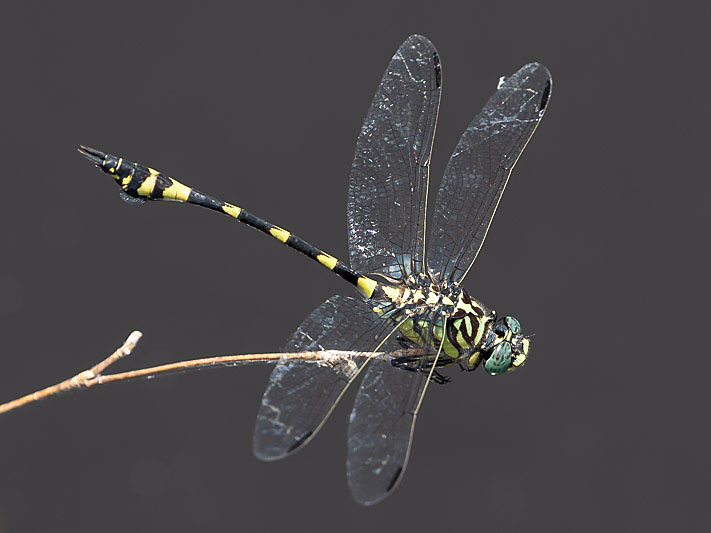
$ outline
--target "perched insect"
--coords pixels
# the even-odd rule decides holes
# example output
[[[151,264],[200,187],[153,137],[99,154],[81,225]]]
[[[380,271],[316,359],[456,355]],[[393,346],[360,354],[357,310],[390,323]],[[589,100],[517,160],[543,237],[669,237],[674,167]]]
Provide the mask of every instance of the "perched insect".
[[[464,133],[448,163],[436,201],[433,225],[425,244],[425,225],[430,159],[441,93],[441,67],[436,49],[425,37],[414,35],[404,42],[388,65],[361,129],[350,176],[348,214],[350,266],[292,234],[237,207],[202,193],[148,167],[83,146],[80,152],[117,181],[127,201],[171,200],[199,205],[228,215],[267,234],[315,260],[356,287],[362,298],[332,296],[309,315],[288,341],[284,351],[343,350],[367,354],[371,352],[406,352],[410,355],[371,361],[357,395],[348,428],[347,477],[354,499],[364,505],[379,502],[395,488],[406,467],[417,414],[429,381],[447,381],[436,369],[456,364],[469,371],[481,365],[494,376],[523,366],[529,350],[529,339],[522,334],[519,322],[511,316],[501,317],[463,290],[462,283],[482,245],[512,169],[543,116],[551,91],[551,75],[544,66],[532,62],[499,83],[496,91]],[[274,369],[263,398],[254,433],[254,452],[262,460],[280,459],[299,449],[315,435],[349,385],[370,360],[365,356],[345,365],[311,365],[283,359]]]

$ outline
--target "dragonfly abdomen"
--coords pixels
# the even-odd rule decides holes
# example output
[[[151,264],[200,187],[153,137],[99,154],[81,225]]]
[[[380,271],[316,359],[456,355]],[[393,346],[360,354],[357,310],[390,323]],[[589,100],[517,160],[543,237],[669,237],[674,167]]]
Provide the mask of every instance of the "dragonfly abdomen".
[[[263,219],[239,207],[213,197],[187,186],[159,171],[94,149],[82,146],[79,151],[106,173],[112,175],[124,194],[135,201],[158,200],[175,201],[197,205],[225,214],[272,237],[282,243],[304,254],[353,285],[367,298],[372,297],[378,286],[377,282],[353,270],[341,261],[290,232]]]

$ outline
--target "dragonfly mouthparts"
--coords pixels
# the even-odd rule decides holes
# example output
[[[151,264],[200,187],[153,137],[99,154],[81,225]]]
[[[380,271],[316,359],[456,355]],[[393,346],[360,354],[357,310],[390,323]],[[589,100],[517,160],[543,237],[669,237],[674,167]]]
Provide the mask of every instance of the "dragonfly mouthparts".
[[[102,165],[107,155],[101,151],[81,145],[78,149],[79,153],[93,163],[99,167]]]

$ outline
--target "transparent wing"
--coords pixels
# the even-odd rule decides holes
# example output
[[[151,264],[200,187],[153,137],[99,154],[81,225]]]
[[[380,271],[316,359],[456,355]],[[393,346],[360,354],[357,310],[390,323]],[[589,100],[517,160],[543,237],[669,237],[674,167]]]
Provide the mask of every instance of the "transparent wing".
[[[354,499],[361,504],[370,505],[379,502],[392,492],[401,478],[407,466],[417,414],[428,385],[431,374],[407,371],[396,367],[386,361],[376,360],[371,363],[359,389],[351,415],[348,431],[348,447],[347,470],[348,483]],[[434,370],[441,348],[440,344],[434,351],[435,356],[431,366]]]
[[[431,42],[422,36],[413,35],[402,44],[393,57],[382,78],[362,127],[357,143],[350,176],[348,211],[350,260],[352,268],[360,272],[384,274],[400,280],[413,272],[421,272],[424,252],[424,231],[430,158],[440,100],[441,72],[437,53]]]
[[[438,279],[461,282],[480,250],[512,169],[543,116],[550,95],[552,79],[547,69],[538,63],[530,63],[505,80],[465,131],[449,161],[437,197],[432,233],[428,244],[427,261],[430,274]]]
[[[253,449],[256,456],[263,460],[273,460],[282,458],[300,448],[316,434],[348,386],[367,362],[366,357],[355,361],[352,365],[326,366],[295,361],[280,361],[273,370],[258,413],[253,440]],[[362,351],[374,351],[394,328],[388,320],[381,320],[360,300],[342,296],[334,296],[323,303],[309,315],[286,343],[285,352],[311,351],[327,349]]]

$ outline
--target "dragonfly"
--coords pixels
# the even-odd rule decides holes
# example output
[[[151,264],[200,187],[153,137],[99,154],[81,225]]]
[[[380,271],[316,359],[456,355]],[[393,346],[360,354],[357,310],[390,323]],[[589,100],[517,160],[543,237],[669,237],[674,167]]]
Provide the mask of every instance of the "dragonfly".
[[[452,365],[471,372],[480,366],[490,375],[506,374],[524,365],[531,346],[516,317],[501,316],[468,293],[462,284],[481,248],[513,168],[543,116],[551,95],[552,77],[540,63],[529,63],[507,78],[501,78],[493,95],[463,133],[444,171],[429,232],[426,227],[430,161],[441,95],[442,73],[438,52],[427,38],[413,34],[398,49],[385,70],[359,134],[349,180],[347,211],[349,262],[341,261],[283,228],[258,217],[240,207],[201,192],[157,170],[82,145],[79,152],[115,179],[124,200],[131,202],[168,200],[197,205],[229,216],[308,256],[355,287],[358,297],[334,295],[315,309],[287,341],[284,352],[339,350],[364,355],[342,364],[311,365],[283,358],[273,369],[259,409],[252,443],[256,457],[268,461],[284,458],[299,450],[315,436],[351,383],[364,372],[350,415],[347,438],[347,481],[354,500],[367,506],[381,501],[398,486],[408,462],[416,419],[429,384],[449,381],[440,371]],[[376,359],[366,356],[376,352],[407,355]]]

